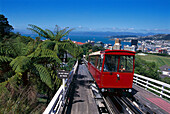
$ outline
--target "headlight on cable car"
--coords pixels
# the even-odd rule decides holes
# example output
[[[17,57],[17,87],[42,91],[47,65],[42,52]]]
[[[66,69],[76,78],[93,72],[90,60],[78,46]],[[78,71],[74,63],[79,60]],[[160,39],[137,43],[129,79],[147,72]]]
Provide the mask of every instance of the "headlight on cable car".
[[[101,90],[103,93],[105,91],[103,87]]]
[[[128,89],[128,92],[132,92],[132,89]]]

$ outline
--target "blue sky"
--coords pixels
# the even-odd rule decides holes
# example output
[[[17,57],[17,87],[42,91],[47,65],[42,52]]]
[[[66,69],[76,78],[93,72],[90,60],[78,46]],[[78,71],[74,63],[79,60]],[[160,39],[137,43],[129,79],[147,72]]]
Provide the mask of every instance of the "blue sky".
[[[155,32],[170,33],[170,0],[0,0],[0,14],[4,14],[8,19],[10,23],[16,31],[24,32],[28,32],[27,31],[28,24],[34,24],[43,28],[48,28],[53,30],[56,24],[61,27],[65,27],[76,28],[75,32],[76,31],[101,31],[124,32]]]

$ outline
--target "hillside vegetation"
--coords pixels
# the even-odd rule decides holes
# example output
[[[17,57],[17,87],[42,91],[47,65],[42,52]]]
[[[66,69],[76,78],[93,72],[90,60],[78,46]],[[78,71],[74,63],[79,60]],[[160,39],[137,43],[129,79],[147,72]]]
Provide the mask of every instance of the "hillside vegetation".
[[[37,114],[42,113],[49,103],[62,83],[61,79],[57,78],[57,74],[59,70],[65,70],[70,71],[76,61],[82,54],[83,51],[80,46],[75,44],[70,40],[66,40],[62,38],[66,37],[73,29],[66,27],[62,29],[57,25],[54,30],[54,32],[48,29],[42,29],[35,25],[30,24],[28,29],[40,35],[34,39],[30,37],[23,36],[18,33],[12,33],[13,26],[9,25],[7,19],[4,15],[0,15],[0,114],[16,114],[20,113],[27,114],[33,113]],[[67,53],[71,54],[73,58],[67,58]],[[41,39],[42,37],[48,40],[42,41]]]
[[[161,56],[148,54],[149,55],[144,56],[140,56],[140,58],[147,61],[148,62],[155,62],[158,66],[159,67],[164,66],[162,65],[166,65],[170,66],[170,57]],[[139,56],[138,54],[137,56]]]

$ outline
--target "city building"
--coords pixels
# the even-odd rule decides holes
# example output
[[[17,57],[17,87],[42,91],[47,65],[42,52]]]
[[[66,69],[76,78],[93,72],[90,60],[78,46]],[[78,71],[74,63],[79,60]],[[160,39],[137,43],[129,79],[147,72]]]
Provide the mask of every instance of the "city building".
[[[84,43],[75,41],[71,41],[74,43],[78,45],[82,45],[86,43]]]
[[[107,49],[113,50],[113,48],[112,44],[104,44],[104,48]]]
[[[167,49],[165,48],[161,48],[158,52],[161,54],[168,54],[167,51]]]
[[[138,40],[136,39],[132,39],[131,42],[131,46],[134,45],[137,47],[138,44]]]
[[[115,43],[113,47],[114,50],[121,50],[121,40],[118,39],[118,37],[115,41]]]
[[[128,45],[124,45],[124,50],[135,51],[136,46],[134,45],[130,46]]]
[[[93,47],[95,43],[95,41],[88,40],[86,43],[88,43],[92,45]]]
[[[145,47],[145,43],[142,43],[141,48],[142,52],[144,52]]]
[[[100,41],[97,42],[93,45],[96,46],[101,47],[99,46],[104,47],[104,43]]]
[[[160,68],[160,69],[162,73],[162,75],[166,76],[170,76],[170,66],[166,65],[165,65],[161,67]]]
[[[136,49],[133,51],[136,51],[138,47],[138,40],[136,39],[132,39],[131,42],[131,46],[134,48]]]

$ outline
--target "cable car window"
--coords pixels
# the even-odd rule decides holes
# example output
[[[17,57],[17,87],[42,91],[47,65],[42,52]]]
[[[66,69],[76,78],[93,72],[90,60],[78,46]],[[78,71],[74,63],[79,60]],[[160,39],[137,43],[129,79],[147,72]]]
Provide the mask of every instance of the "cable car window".
[[[120,56],[119,70],[119,72],[133,72],[133,56]]]
[[[98,57],[97,70],[98,68],[101,72],[102,67],[103,59],[100,57]]]
[[[95,66],[95,56],[91,56],[90,59],[90,63]]]
[[[114,55],[105,55],[104,70],[103,68],[104,72],[117,72],[118,60],[118,56]]]

